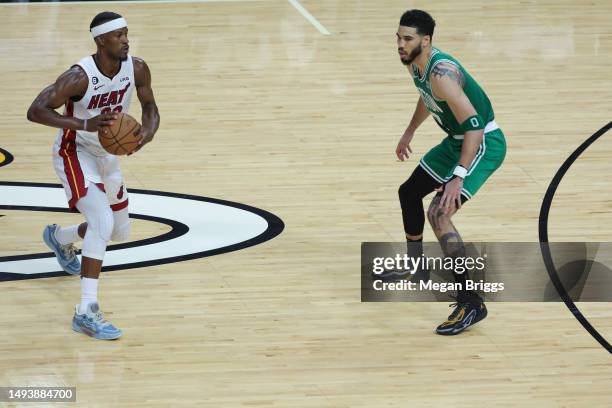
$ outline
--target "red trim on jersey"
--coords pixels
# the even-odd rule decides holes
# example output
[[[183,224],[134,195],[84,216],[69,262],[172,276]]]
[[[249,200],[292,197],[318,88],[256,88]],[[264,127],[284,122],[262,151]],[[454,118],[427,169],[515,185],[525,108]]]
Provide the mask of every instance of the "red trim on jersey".
[[[74,209],[78,200],[87,194],[87,189],[81,167],[78,158],[76,147],[76,131],[71,129],[63,129],[63,133],[61,145],[59,150],[59,154],[63,159],[64,169],[72,195],[68,203],[71,210]],[[66,116],[72,117],[74,112],[74,103],[69,99],[66,103]]]
[[[116,212],[128,207],[128,199],[116,204],[113,204],[110,206],[113,212]]]

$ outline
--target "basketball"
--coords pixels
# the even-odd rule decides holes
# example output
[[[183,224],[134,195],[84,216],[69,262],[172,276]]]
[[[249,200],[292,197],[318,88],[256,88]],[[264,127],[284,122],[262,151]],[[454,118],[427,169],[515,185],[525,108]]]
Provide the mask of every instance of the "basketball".
[[[138,145],[140,138],[141,137],[134,134],[141,126],[132,116],[121,112],[117,114],[117,118],[112,126],[103,126],[98,133],[98,137],[101,145],[108,153],[115,155],[125,155],[132,152]]]

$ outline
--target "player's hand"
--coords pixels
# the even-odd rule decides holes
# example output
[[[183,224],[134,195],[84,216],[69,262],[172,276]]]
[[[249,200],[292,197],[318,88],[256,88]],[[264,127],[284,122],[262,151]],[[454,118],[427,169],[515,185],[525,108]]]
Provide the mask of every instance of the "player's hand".
[[[150,130],[149,129],[144,127],[145,126],[140,126],[138,130],[134,133],[136,136],[140,136],[140,140],[137,147],[131,152],[128,155],[128,156],[136,152],[141,149],[144,145],[148,143],[153,139],[154,135],[154,133]]]
[[[110,126],[114,124],[114,122],[117,118],[117,113],[113,112],[102,114],[87,120],[87,124],[85,130],[90,132],[99,131],[101,127]]]
[[[443,214],[449,214],[453,212],[457,209],[461,208],[461,191],[463,187],[463,179],[459,177],[455,177],[444,185],[442,197],[439,204],[439,208],[445,213]]]
[[[412,151],[409,144],[412,139],[414,134],[405,133],[400,139],[396,148],[396,155],[400,161],[403,161],[409,157],[408,152],[412,153]]]

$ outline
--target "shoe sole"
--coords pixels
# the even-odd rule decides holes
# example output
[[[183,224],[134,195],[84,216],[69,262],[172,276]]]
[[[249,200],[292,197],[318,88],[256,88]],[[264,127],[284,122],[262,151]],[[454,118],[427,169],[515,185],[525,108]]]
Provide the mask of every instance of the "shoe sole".
[[[435,332],[436,334],[450,336],[459,334],[483,320],[487,317],[488,313],[489,312],[485,310],[485,312],[483,316],[479,319],[469,323],[461,328],[457,329],[452,329],[451,331],[447,332],[441,332],[436,329]]]
[[[99,337],[93,332],[87,329],[83,329],[79,326],[72,324],[72,327],[73,331],[86,335],[89,337],[99,340],[114,340],[118,339],[122,336],[122,332],[117,335],[113,337]]]

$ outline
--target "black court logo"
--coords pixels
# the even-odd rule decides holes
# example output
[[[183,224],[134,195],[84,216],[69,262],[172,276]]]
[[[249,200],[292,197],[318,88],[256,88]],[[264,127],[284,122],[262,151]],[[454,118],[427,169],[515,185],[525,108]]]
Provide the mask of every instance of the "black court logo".
[[[279,235],[285,227],[280,218],[264,210],[239,203],[193,195],[147,190],[129,189],[130,218],[162,224],[169,230],[162,234],[134,241],[109,245],[104,260],[103,272],[171,263],[215,255],[238,250],[262,243]],[[42,212],[49,213],[47,221],[41,221],[41,234],[45,223],[53,223],[53,213],[61,212],[68,213],[64,191],[61,185],[55,184],[17,182],[0,182],[0,215],[11,217],[10,210]],[[21,255],[0,256],[0,282],[5,281],[61,276],[66,276],[59,266],[52,252]],[[37,234],[27,239],[43,239]]]
[[[284,223],[278,216],[261,209],[236,202],[185,194],[146,190],[130,189],[130,218],[163,224],[170,230],[162,234],[134,241],[109,245],[105,256],[103,272],[108,271],[143,267],[176,262],[205,257],[238,250],[260,244],[279,235],[284,230]],[[57,184],[0,181],[0,217],[10,216],[10,210],[54,213],[61,212],[68,213],[64,191],[61,185]],[[41,278],[67,275],[60,269],[53,252],[0,256],[0,282],[5,281]],[[8,164],[14,159],[10,153],[0,148],[0,166]],[[117,197],[123,196],[125,192],[123,185]],[[39,235],[27,239],[41,239]],[[52,213],[48,219],[51,224],[53,217]],[[41,231],[44,226],[41,222]]]
[[[94,76],[93,78],[92,76],[92,81],[93,85],[95,85],[99,82],[98,78]]]

